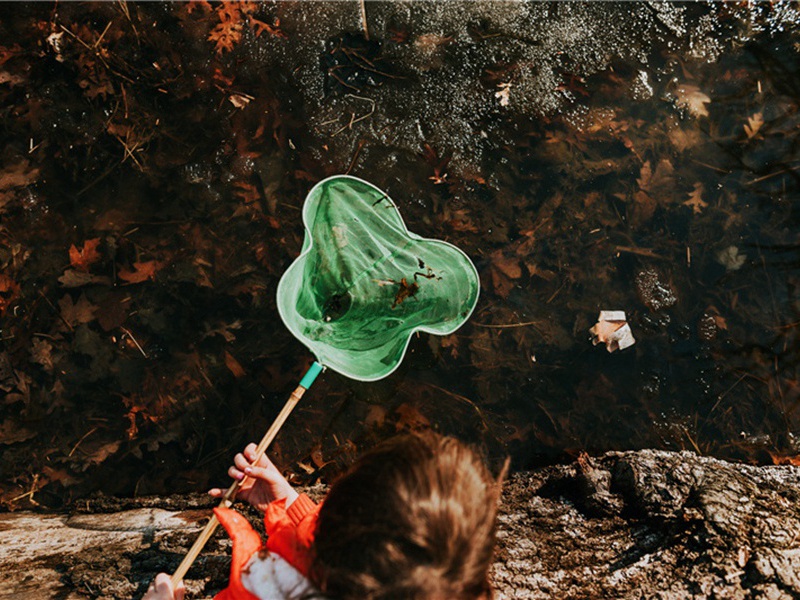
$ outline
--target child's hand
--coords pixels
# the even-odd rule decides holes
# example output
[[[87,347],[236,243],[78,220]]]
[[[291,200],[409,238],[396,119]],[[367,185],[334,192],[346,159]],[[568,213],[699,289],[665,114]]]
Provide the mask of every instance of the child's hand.
[[[242,453],[237,454],[234,459],[234,466],[229,468],[228,473],[232,478],[243,481],[236,496],[246,501],[259,510],[264,512],[268,504],[275,500],[285,498],[287,507],[297,498],[298,494],[273,464],[266,455],[262,455],[258,462],[254,466],[252,464],[256,457],[256,444],[250,443]],[[225,491],[217,487],[209,491],[210,495],[217,498],[223,497]]]
[[[160,573],[150,585],[142,600],[183,600],[185,591],[184,583],[180,582],[176,589],[173,588],[170,576],[164,573]]]

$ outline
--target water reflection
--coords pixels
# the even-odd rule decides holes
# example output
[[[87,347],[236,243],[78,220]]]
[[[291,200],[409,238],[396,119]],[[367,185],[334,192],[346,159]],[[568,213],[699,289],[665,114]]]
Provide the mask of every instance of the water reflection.
[[[0,497],[11,506],[33,495],[52,504],[96,490],[122,494],[196,490],[222,478],[230,455],[248,439],[258,439],[311,358],[278,321],[274,295],[278,279],[302,248],[301,202],[313,182],[346,171],[372,181],[392,196],[412,231],[456,244],[474,259],[482,278],[481,300],[468,325],[449,337],[417,336],[400,370],[384,381],[360,385],[329,372],[316,383],[273,447],[274,457],[302,480],[331,476],[363,448],[401,429],[434,427],[483,444],[494,459],[510,454],[517,468],[563,459],[576,452],[643,447],[682,449],[755,462],[787,461],[797,455],[798,411],[798,172],[798,14],[794,4],[501,3],[368,3],[368,44],[355,3],[280,2],[246,10],[230,4],[236,26],[225,34],[221,5],[113,4],[35,4],[1,10],[0,85],[6,133],[0,182],[0,307],[3,470],[15,475]],[[589,332],[600,310],[624,310],[638,343],[614,354],[591,344]]]

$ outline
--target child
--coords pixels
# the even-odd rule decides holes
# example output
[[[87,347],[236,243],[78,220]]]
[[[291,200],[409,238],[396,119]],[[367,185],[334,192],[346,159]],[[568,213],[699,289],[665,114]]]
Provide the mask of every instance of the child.
[[[231,477],[244,480],[238,496],[264,512],[268,537],[265,550],[245,519],[230,509],[219,508],[214,511],[234,541],[230,586],[216,597],[220,600],[291,598],[370,599],[414,598],[435,600],[492,598],[488,575],[493,555],[496,512],[502,477],[494,480],[481,460],[467,447],[456,440],[430,433],[418,435],[406,434],[383,443],[361,457],[348,472],[335,481],[322,505],[315,505],[307,496],[298,494],[265,456],[254,467],[255,445],[251,443],[242,454],[237,454],[229,471]],[[161,574],[143,600],[180,598]],[[224,491],[213,489],[209,494],[220,498]]]

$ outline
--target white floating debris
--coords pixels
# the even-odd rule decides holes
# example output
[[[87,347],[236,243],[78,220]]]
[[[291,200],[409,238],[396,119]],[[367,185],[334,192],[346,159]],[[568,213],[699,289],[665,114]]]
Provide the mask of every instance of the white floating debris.
[[[601,343],[605,344],[608,352],[613,352],[618,349],[622,350],[633,345],[635,341],[624,311],[614,311],[604,310],[599,313],[598,321],[589,331],[592,336],[592,341],[593,345],[597,345]]]

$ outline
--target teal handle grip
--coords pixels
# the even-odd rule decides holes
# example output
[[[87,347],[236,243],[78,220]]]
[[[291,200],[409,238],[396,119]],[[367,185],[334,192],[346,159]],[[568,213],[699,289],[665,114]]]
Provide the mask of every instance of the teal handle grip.
[[[305,374],[301,380],[299,384],[302,388],[308,389],[313,383],[319,374],[323,371],[324,367],[318,362],[314,361]]]

